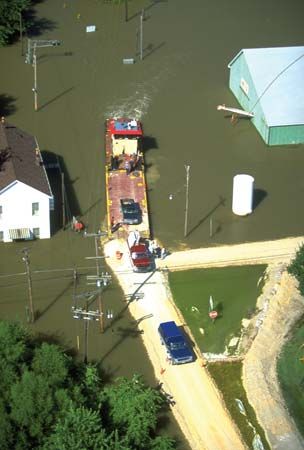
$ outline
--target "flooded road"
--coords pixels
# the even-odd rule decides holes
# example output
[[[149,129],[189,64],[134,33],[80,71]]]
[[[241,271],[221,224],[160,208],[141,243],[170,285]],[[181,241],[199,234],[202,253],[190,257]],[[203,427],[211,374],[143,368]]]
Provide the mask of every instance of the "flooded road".
[[[216,108],[219,103],[239,107],[228,87],[228,63],[242,48],[303,45],[302,21],[304,6],[302,0],[273,0],[245,3],[241,0],[208,2],[197,0],[156,1],[132,0],[128,1],[128,22],[124,2],[113,4],[99,0],[48,0],[37,4],[35,33],[30,36],[37,39],[59,39],[63,43],[58,47],[38,48],[37,56],[38,111],[34,112],[33,84],[33,68],[23,60],[20,43],[0,49],[1,63],[0,111],[10,122],[36,136],[42,152],[60,155],[64,169],[69,208],[72,215],[80,215],[92,234],[101,228],[105,217],[104,166],[104,121],[106,117],[124,115],[142,119],[147,140],[146,162],[149,202],[153,232],[156,238],[171,249],[277,238],[303,234],[304,210],[299,207],[304,191],[302,172],[304,161],[304,146],[267,148],[250,122],[242,121],[233,126]],[[88,354],[91,359],[102,359],[106,369],[113,376],[141,372],[150,383],[155,382],[151,366],[131,318],[125,310],[121,317],[119,313],[125,306],[122,293],[115,283],[104,294],[105,308],[113,309],[120,319],[101,336],[98,332],[98,323],[90,324]],[[76,347],[78,335],[81,357],[83,353],[83,322],[72,318],[71,309],[73,286],[70,271],[51,273],[58,281],[33,279],[34,304],[40,315],[34,329],[62,337],[68,347]],[[32,270],[63,269],[94,265],[84,257],[94,255],[94,240],[86,239],[69,231],[57,230],[50,241],[35,241],[29,245]],[[255,177],[257,193],[255,213],[245,219],[235,216],[231,212],[232,180],[236,173],[248,173]],[[0,278],[2,317],[19,317],[24,320],[27,297],[26,278],[21,276]],[[24,244],[1,244],[0,274],[25,272],[20,252]],[[190,166],[188,236],[184,239],[185,199],[185,163]],[[145,11],[143,26],[143,61],[136,55],[139,41],[140,13],[143,7]],[[135,64],[123,65],[123,58],[135,58]],[[96,25],[95,33],[85,33],[88,25]],[[83,281],[82,290],[91,289]]]

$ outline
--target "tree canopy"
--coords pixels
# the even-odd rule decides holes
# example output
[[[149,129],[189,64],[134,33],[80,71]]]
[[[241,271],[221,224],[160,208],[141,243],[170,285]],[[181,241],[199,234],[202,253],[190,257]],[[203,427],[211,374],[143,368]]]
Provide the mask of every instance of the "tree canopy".
[[[301,295],[304,295],[304,245],[301,245],[297,252],[296,253],[295,258],[293,259],[288,267],[288,272],[293,275],[295,276],[299,283],[299,288]]]
[[[58,345],[40,341],[19,323],[0,321],[0,435],[1,449],[5,450],[13,448],[17,450],[37,449],[44,450],[169,450],[175,449],[175,443],[170,437],[157,435],[157,427],[160,413],[165,404],[162,396],[159,391],[145,385],[141,377],[135,374],[132,379],[118,378],[112,385],[103,383],[97,366],[90,364],[84,365],[65,353]]]
[[[15,33],[20,31],[20,16],[22,12],[28,10],[31,4],[31,0],[0,0],[0,46],[7,44],[11,38]],[[23,26],[25,25],[23,20]]]

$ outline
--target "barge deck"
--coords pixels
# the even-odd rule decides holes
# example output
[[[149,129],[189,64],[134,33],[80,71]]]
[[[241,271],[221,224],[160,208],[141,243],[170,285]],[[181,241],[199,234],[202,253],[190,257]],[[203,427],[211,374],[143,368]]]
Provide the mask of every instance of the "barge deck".
[[[106,168],[105,172],[106,187],[107,221],[108,233],[110,237],[126,238],[131,230],[138,230],[142,238],[150,238],[150,231],[146,188],[144,158],[142,148],[143,133],[141,123],[135,120],[120,118],[118,119],[108,119],[106,122],[105,145],[106,157]],[[132,199],[139,204],[141,211],[141,221],[137,224],[127,224],[123,222],[120,200],[125,198]]]

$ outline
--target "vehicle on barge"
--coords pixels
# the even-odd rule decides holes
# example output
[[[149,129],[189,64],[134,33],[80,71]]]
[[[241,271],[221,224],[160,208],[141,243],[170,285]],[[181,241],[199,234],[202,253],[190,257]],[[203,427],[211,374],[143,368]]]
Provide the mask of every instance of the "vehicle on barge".
[[[105,130],[106,170],[106,187],[107,221],[109,236],[114,236],[120,238],[127,238],[130,232],[136,228],[140,233],[141,237],[146,239],[150,238],[150,231],[147,200],[144,162],[143,147],[143,134],[142,125],[140,121],[134,119],[122,118],[111,118],[106,121]],[[126,220],[126,211],[127,207],[125,199],[132,199],[132,203],[136,205],[140,214],[140,220]]]

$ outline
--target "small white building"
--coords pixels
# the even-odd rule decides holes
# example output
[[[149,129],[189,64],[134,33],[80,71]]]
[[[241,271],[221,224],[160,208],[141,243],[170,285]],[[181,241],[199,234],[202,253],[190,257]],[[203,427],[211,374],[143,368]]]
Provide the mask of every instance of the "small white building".
[[[53,197],[51,189],[38,145],[34,137],[8,123],[2,118],[0,124],[0,241],[9,242],[20,240],[28,240],[38,238],[50,238],[51,233],[50,224],[50,210],[53,204]]]

